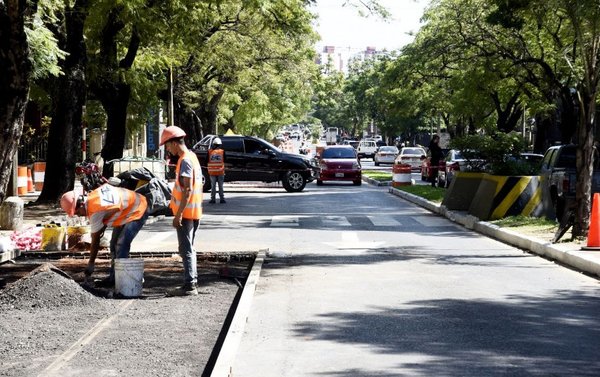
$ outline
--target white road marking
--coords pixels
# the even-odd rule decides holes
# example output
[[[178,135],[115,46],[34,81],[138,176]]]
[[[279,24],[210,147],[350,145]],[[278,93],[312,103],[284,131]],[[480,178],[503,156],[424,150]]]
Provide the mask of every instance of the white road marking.
[[[298,216],[273,216],[271,220],[271,226],[280,227],[299,226],[299,220]]]
[[[435,216],[414,216],[413,219],[419,223],[425,226],[429,227],[444,226],[448,226],[452,224],[447,219]]]
[[[345,216],[326,216],[322,218],[322,222],[323,226],[330,227],[350,227],[351,225]]]
[[[367,216],[369,220],[373,223],[374,226],[399,226],[403,225],[401,223],[390,216]]]
[[[357,232],[341,232],[341,241],[333,242],[324,242],[324,244],[334,247],[338,249],[346,249],[361,250],[365,251],[369,249],[377,248],[386,243],[382,241],[374,241],[360,242]]]

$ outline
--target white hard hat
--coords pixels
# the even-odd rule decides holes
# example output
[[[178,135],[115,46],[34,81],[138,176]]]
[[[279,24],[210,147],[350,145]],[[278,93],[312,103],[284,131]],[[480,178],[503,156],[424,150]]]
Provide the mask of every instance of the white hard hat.
[[[217,138],[213,139],[213,145],[222,145],[222,142],[220,138],[219,137],[215,137]]]

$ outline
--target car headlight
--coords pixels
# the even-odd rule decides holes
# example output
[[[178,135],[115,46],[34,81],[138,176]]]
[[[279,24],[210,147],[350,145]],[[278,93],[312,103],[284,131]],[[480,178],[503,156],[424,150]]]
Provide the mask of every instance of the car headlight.
[[[353,162],[352,169],[353,169],[357,170],[361,168],[361,165],[357,162]]]

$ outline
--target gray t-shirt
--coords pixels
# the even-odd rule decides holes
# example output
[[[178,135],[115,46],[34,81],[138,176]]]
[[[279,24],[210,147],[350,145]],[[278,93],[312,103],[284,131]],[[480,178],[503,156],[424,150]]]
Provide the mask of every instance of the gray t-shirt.
[[[192,179],[193,179],[194,176],[193,171],[193,167],[192,162],[188,159],[182,159],[180,164],[179,177],[179,181],[180,185],[184,185],[181,179],[181,177],[186,177]]]

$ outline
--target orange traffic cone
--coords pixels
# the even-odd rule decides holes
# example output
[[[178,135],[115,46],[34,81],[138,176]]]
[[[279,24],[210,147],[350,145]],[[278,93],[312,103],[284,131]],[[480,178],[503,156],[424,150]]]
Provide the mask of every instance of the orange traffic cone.
[[[589,249],[600,250],[600,193],[594,193],[593,200],[588,235],[587,245],[585,249]]]

